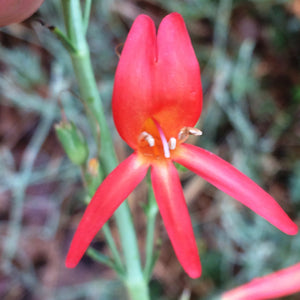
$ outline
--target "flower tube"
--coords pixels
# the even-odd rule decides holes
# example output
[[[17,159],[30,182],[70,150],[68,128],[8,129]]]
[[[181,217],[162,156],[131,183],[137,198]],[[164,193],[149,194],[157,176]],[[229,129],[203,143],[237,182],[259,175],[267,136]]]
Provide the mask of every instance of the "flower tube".
[[[148,168],[151,168],[151,177],[154,193],[163,220],[178,260],[190,277],[195,278],[201,276],[201,266],[194,234],[177,171],[173,163],[176,162],[190,169],[209,182],[247,206],[284,232],[292,235],[297,233],[297,227],[273,198],[248,178],[231,165],[215,155],[203,149],[184,143],[190,134],[201,135],[201,131],[193,127],[199,119],[202,107],[202,90],[199,65],[182,17],[177,13],[171,13],[162,20],[157,33],[153,21],[147,15],[140,15],[133,24],[123,48],[115,76],[112,103],[114,121],[119,134],[135,152],[117,167],[101,184],[86,210],[75,234],[66,261],[66,267],[75,267],[96,234],[126,197],[145,176]]]

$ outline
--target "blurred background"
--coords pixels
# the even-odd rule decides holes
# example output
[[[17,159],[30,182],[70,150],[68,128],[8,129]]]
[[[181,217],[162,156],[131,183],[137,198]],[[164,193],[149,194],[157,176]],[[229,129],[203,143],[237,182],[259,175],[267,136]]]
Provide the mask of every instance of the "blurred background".
[[[125,41],[129,28],[138,14],[145,13],[152,17],[157,26],[166,14],[176,10],[184,16],[201,68],[204,93],[204,108],[198,126],[204,134],[193,142],[229,161],[267,190],[280,204],[294,221],[300,224],[300,0],[266,0],[147,0],[94,0],[90,24],[87,35],[100,94],[103,100],[120,160],[131,152],[115,132],[110,107],[114,74],[118,60],[115,48]],[[65,269],[64,261],[71,239],[84,210],[86,197],[81,180],[80,170],[67,159],[55,135],[53,126],[61,120],[61,109],[83,132],[89,144],[91,158],[96,156],[96,147],[78,94],[70,60],[66,51],[52,33],[37,20],[64,30],[59,0],[47,0],[35,15],[25,22],[0,29],[0,274],[0,300],[61,300],[126,299],[122,285],[111,270],[87,257],[74,269]],[[151,287],[152,299],[166,300],[177,299],[218,299],[222,292],[250,280],[300,261],[300,237],[285,235],[251,211],[190,172],[184,171],[180,173],[194,228],[203,267],[203,276],[193,281],[183,271],[174,254],[160,217],[157,221],[156,234],[160,256],[155,267]],[[141,254],[144,258],[145,216],[140,204],[147,202],[147,186],[144,182],[129,198],[140,243]],[[92,245],[99,250],[109,254],[101,231]],[[115,232],[114,221],[110,220],[111,228]],[[300,299],[297,295],[284,299]]]

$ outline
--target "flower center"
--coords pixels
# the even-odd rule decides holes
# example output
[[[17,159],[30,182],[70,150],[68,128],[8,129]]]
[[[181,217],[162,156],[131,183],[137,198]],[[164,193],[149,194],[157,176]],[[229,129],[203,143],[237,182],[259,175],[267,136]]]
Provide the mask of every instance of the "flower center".
[[[143,130],[139,136],[138,151],[144,156],[148,158],[157,160],[164,159],[168,159],[171,157],[172,151],[175,151],[177,146],[183,142],[187,139],[189,135],[194,135],[198,136],[203,134],[199,129],[191,127],[183,127],[179,132],[177,137],[172,137],[168,140],[162,128],[157,120],[153,118],[148,118],[145,123]]]

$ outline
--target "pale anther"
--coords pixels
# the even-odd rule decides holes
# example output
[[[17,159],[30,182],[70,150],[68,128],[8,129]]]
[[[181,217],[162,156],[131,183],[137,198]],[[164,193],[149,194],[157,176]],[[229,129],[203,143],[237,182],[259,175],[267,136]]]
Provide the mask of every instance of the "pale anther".
[[[177,142],[176,138],[172,137],[171,137],[168,143],[170,150],[174,150],[176,147],[176,142]]]
[[[139,141],[145,140],[149,145],[151,147],[153,147],[155,144],[155,140],[152,135],[151,135],[145,131],[144,131],[140,134],[139,139]]]
[[[200,136],[202,135],[202,131],[194,127],[185,127],[181,129],[178,135],[178,139],[182,142],[184,142],[190,136],[188,135]]]
[[[201,130],[197,129],[198,128],[189,127],[189,134],[192,135],[197,136],[201,136],[203,134]]]

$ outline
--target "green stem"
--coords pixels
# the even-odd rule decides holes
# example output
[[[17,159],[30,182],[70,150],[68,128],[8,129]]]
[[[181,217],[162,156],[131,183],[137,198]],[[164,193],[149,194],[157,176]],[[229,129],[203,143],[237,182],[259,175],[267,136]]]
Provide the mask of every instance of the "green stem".
[[[71,53],[76,52],[76,48],[73,46],[71,42],[60,29],[54,26],[47,27],[61,42],[66,49]]]
[[[91,9],[92,4],[92,0],[85,0],[85,4],[83,18],[83,19],[84,30],[85,34],[88,28],[89,21]]]
[[[151,277],[152,272],[155,261],[155,257],[153,254],[154,235],[155,231],[155,224],[156,218],[158,211],[158,207],[155,198],[153,190],[151,186],[149,186],[148,204],[145,210],[146,210],[147,219],[147,223],[146,248],[146,261],[144,270],[144,274],[145,280],[149,281]]]
[[[87,107],[87,114],[93,127],[95,134],[100,127],[101,133],[101,137],[100,139],[101,149],[98,149],[100,160],[106,173],[110,172],[115,168],[117,163],[109,129],[108,128],[101,99],[98,90],[92,67],[88,45],[85,38],[85,32],[81,12],[80,1],[76,0],[63,0],[62,3],[67,33],[69,39],[78,51],[74,52],[70,52],[70,54],[75,74],[79,87],[80,94]],[[94,124],[96,119],[98,124]]]
[[[82,17],[80,2],[79,0],[63,0],[62,5],[65,24],[68,37],[77,50],[75,53],[70,53],[74,70],[78,83],[81,96],[88,108],[86,114],[93,114],[94,118],[89,119],[96,119],[99,124],[92,124],[95,133],[99,127],[101,131],[100,141],[101,143],[101,152],[99,148],[99,159],[107,176],[117,165],[117,161],[110,133],[108,129],[102,104],[97,87],[96,82],[92,68],[89,50],[85,36],[85,30]],[[124,202],[115,213],[116,222],[120,235],[121,242],[125,260],[126,272],[125,284],[132,300],[149,300],[148,286],[144,279],[141,264],[136,235],[128,204]]]
[[[103,179],[102,172],[100,172],[100,170],[99,166],[97,166],[98,170],[97,174],[92,172],[84,165],[82,165],[81,168],[82,180],[84,184],[87,193],[90,198],[89,199],[86,203],[88,205],[92,197],[95,193],[97,189],[97,188],[101,183]],[[124,276],[125,271],[122,260],[115,242],[110,229],[108,223],[105,223],[102,228],[106,241],[110,249],[112,255],[114,266],[114,268],[118,273],[120,275],[122,274]],[[102,261],[95,259],[99,262],[101,262]]]
[[[114,263],[106,256],[99,252],[95,249],[91,247],[89,247],[86,252],[86,254],[92,258],[94,260],[98,262],[106,265],[111,268],[115,268]]]
[[[117,269],[121,271],[121,273],[124,273],[124,267],[120,256],[114,240],[111,233],[110,229],[107,223],[103,225],[102,229],[105,236],[107,242],[111,251],[114,260],[115,266],[116,264]]]

